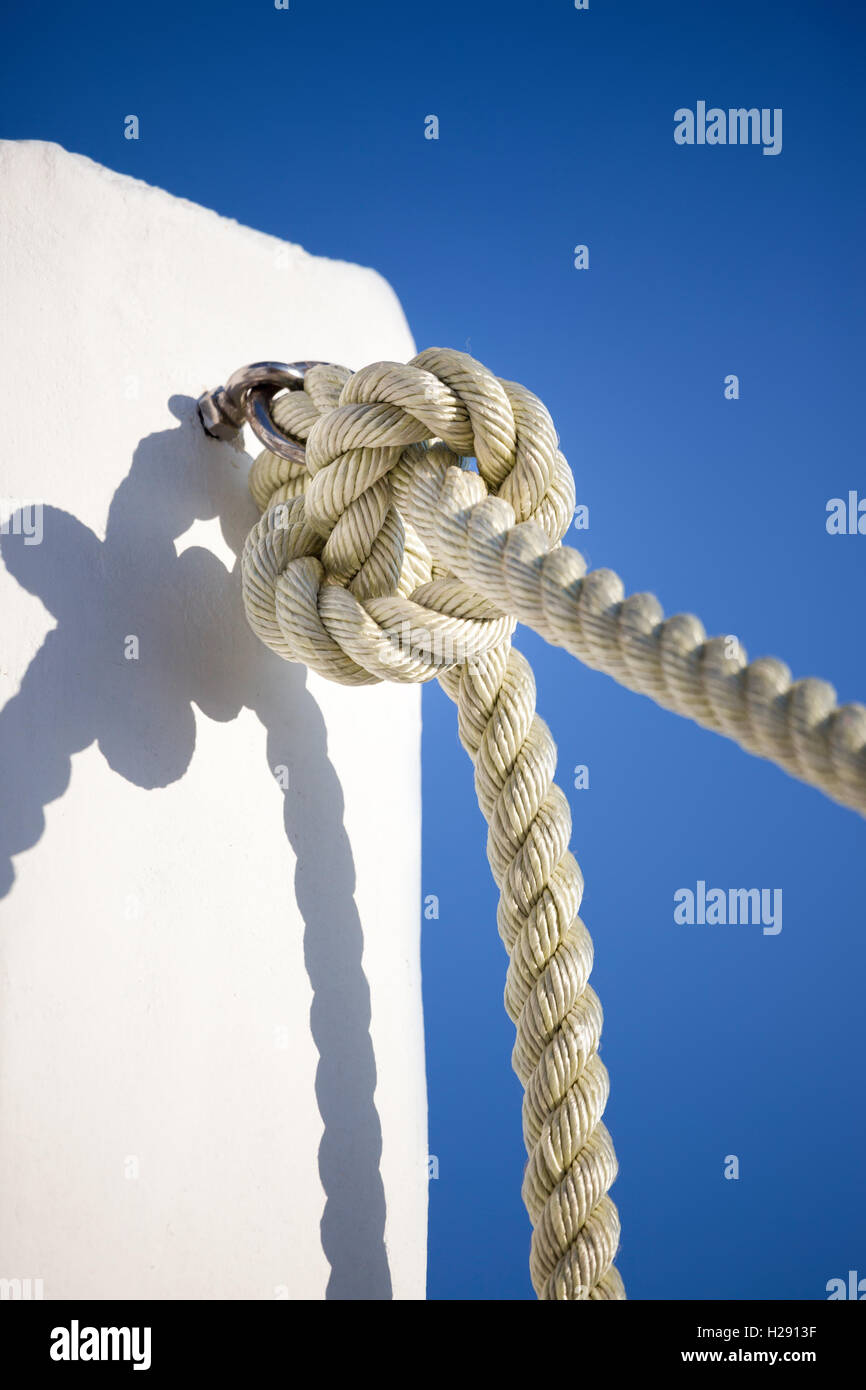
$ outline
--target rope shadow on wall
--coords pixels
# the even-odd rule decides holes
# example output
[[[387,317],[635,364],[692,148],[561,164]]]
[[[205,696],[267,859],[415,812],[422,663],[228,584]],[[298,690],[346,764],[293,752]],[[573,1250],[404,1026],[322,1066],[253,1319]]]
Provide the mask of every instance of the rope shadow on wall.
[[[15,879],[12,857],[39,842],[45,827],[44,807],[63,795],[70,782],[72,755],[96,742],[112,770],[143,790],[166,787],[185,775],[195,749],[194,702],[209,718],[226,723],[251,708],[267,731],[268,765],[289,768],[284,801],[284,830],[296,858],[295,895],[305,923],[303,956],[313,993],[310,1023],[319,1058],[315,1091],[324,1129],[319,1151],[319,1172],[326,1196],[320,1236],[331,1270],[326,1297],[333,1299],[390,1299],[393,1293],[384,1240],[385,1198],[380,1171],[381,1127],[374,1100],[377,1073],[370,1032],[371,1000],[362,964],[363,933],[355,900],[355,867],[343,820],[344,802],[338,775],[328,758],[326,725],[300,665],[286,666],[252,635],[238,600],[237,564],[230,572],[214,554],[194,545],[178,556],[174,543],[198,519],[219,518],[225,541],[239,555],[255,511],[238,470],[214,468],[213,443],[202,436],[194,400],[174,396],[168,405],[182,426],[145,437],[136,449],[131,468],[111,501],[104,543],[77,518],[47,505],[43,512],[44,543],[31,547],[12,529],[0,539],[0,551],[10,573],[24,589],[38,597],[56,620],[12,699],[0,711],[0,743],[5,793],[0,810],[0,898],[10,893]],[[147,660],[125,660],[124,640],[135,633]],[[321,844],[329,844],[328,874],[318,870]]]

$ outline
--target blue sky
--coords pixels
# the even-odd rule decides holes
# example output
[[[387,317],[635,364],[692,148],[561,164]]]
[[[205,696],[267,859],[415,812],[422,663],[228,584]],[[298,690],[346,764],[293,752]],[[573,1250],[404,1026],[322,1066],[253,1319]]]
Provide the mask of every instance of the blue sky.
[[[591,3],[579,13],[570,1],[360,5],[293,0],[285,13],[266,3],[157,3],[56,7],[40,22],[21,5],[6,20],[2,135],[50,140],[319,253],[376,266],[399,293],[418,345],[454,345],[537,392],[550,408],[591,518],[588,531],[570,536],[594,565],[617,569],[629,590],[653,589],[669,612],[696,611],[712,634],[736,633],[752,656],[771,654],[834,683],[842,700],[866,699],[866,536],[828,536],[827,499],[866,490],[861,399],[864,361],[863,9],[855,3]],[[606,1011],[602,1051],[613,1085],[606,1118],[620,1155],[621,1269],[631,1298],[824,1298],[827,1280],[866,1267],[863,1143],[864,823],[853,814],[520,631],[516,640],[536,666],[540,711],[552,726],[575,819],[573,847],[587,880],[582,913],[597,944],[593,982]],[[423,923],[423,958],[432,1150],[440,1164],[431,1188],[429,1297],[529,1299],[519,1084],[509,1068],[513,1031],[501,1005],[505,970],[481,819],[450,703],[434,685],[424,691],[424,893],[440,897],[440,920]],[[673,893],[698,882],[783,889],[783,931],[675,925]],[[680,147],[673,140],[675,109],[707,105],[783,109],[783,151],[773,158],[754,146]],[[123,140],[125,114],[140,116],[141,140]],[[424,140],[424,117],[439,116],[440,140]],[[723,1179],[725,1155],[739,1156],[740,1179]],[[574,270],[573,247],[589,246],[589,269]],[[589,766],[590,788],[573,788],[575,765]],[[723,398],[727,374],[738,374],[740,399]]]

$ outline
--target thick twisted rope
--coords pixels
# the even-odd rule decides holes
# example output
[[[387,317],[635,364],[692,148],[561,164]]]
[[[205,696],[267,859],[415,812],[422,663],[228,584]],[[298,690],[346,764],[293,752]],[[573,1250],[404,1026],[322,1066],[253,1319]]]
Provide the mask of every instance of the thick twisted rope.
[[[578,913],[584,884],[579,866],[569,851],[571,817],[566,797],[553,782],[557,751],[548,727],[535,713],[535,682],[527,660],[507,643],[473,664],[450,669],[438,679],[458,705],[460,739],[474,761],[479,804],[489,824],[488,857],[500,894],[498,929],[510,956],[505,995],[506,1008],[517,1030],[512,1062],[524,1087],[523,1128],[528,1157],[522,1195],[534,1227],[529,1270],[539,1299],[624,1299],[622,1279],[613,1265],[620,1231],[617,1209],[607,1194],[618,1170],[611,1137],[601,1121],[609,1090],[608,1073],[598,1054],[602,1022],[601,1002],[588,984],[593,955],[591,938]]]
[[[274,413],[280,427],[307,442],[307,470],[264,452],[253,466],[250,489],[265,514],[251,534],[244,555],[245,598],[252,626],[280,654],[313,661],[325,673],[352,683],[382,675],[411,680],[436,675],[458,706],[460,737],[475,764],[479,804],[489,823],[488,856],[500,893],[499,928],[510,956],[505,1005],[518,1030],[512,1062],[525,1087],[524,1135],[529,1156],[523,1194],[534,1228],[530,1264],[534,1287],[541,1298],[605,1299],[625,1297],[613,1260],[619,1240],[618,1214],[607,1193],[617,1172],[613,1145],[601,1119],[608,1093],[608,1074],[597,1053],[603,1015],[599,1001],[587,983],[593,957],[590,936],[577,914],[584,884],[569,847],[571,820],[567,799],[553,783],[556,755],[551,733],[535,713],[535,685],[528,662],[509,646],[512,623],[438,569],[397,512],[369,454],[346,451],[346,435],[335,429],[329,443],[335,458],[318,470],[313,431],[321,413],[346,404],[348,375],[320,369],[308,374],[305,391],[281,399]],[[547,413],[527,391],[511,387],[516,428],[479,451],[479,466],[508,487],[525,517],[535,517],[552,539],[561,537],[573,514],[573,484]],[[424,379],[413,403],[451,432],[468,449],[475,444],[466,407],[462,421],[438,386]],[[436,622],[444,598],[457,622],[460,651]],[[473,405],[484,430],[490,399],[483,393]],[[330,489],[323,503],[313,488],[324,473]],[[337,425],[350,431],[357,412],[345,411]],[[382,411],[378,427],[387,436],[391,419]],[[398,463],[404,451],[396,448],[386,461]]]
[[[597,1054],[602,1012],[588,981],[592,943],[577,913],[583,888],[579,868],[568,850],[571,822],[566,798],[553,783],[555,749],[549,731],[535,713],[535,685],[527,662],[509,646],[516,618],[626,685],[763,755],[842,802],[866,814],[866,709],[858,704],[837,708],[832,687],[813,679],[792,684],[786,667],[770,659],[751,663],[725,637],[707,641],[697,618],[664,618],[655,597],[643,593],[624,599],[622,582],[608,570],[587,574],[582,556],[560,544],[573,512],[574,485],[547,411],[530,392],[497,378],[465,354],[431,348],[407,365],[380,363],[353,374],[336,367],[310,369],[303,390],[276,399],[276,424],[307,447],[304,466],[263,453],[251,470],[250,487],[263,515],[248,537],[242,562],[245,607],[252,627],[272,649],[344,684],[438,679],[457,704],[461,740],[474,761],[479,802],[489,824],[488,855],[500,891],[499,928],[510,956],[505,1004],[518,1029],[513,1062],[525,1087],[524,1132],[529,1154],[523,1193],[534,1227],[530,1270],[539,1298],[624,1298],[621,1280],[612,1264],[619,1232],[617,1213],[607,1193],[617,1170],[613,1147],[601,1119],[607,1095],[607,1074]]]
[[[352,376],[337,371],[301,392],[282,398],[277,422],[308,444],[307,522],[324,539],[314,598],[305,584],[305,622],[289,620],[294,599],[283,589],[284,651],[350,684],[379,679],[428,680],[448,660],[410,655],[399,636],[415,625],[478,655],[501,639],[503,615],[519,620],[628,687],[761,755],[840,802],[866,815],[866,708],[858,703],[837,707],[833,686],[815,679],[792,681],[787,666],[769,657],[748,663],[742,647],[725,636],[707,640],[699,620],[687,614],[667,618],[652,594],[625,595],[621,580],[609,569],[589,572],[577,550],[557,545],[549,523],[572,492],[566,464],[547,480],[529,423],[541,429],[543,406],[524,389],[500,381],[465,354],[430,349],[407,366],[380,363]],[[256,466],[253,490],[261,507],[279,487],[296,497],[304,482],[293,466],[266,453]],[[414,593],[420,542],[441,576],[463,580],[462,590],[440,578]],[[477,474],[458,465],[467,453],[477,456]],[[334,594],[357,562],[361,567],[338,598]],[[401,602],[379,603],[376,598],[397,593]],[[259,607],[250,589],[251,615]],[[316,413],[317,397],[328,413]]]
[[[409,518],[440,559],[480,595],[493,598],[519,620],[630,689],[648,695],[659,704],[733,739],[744,749],[768,759],[840,803],[866,815],[866,707],[856,702],[839,707],[832,684],[812,678],[792,682],[789,668],[773,657],[748,662],[741,645],[724,636],[708,640],[698,618],[685,614],[666,619],[655,596],[643,592],[625,598],[622,580],[609,569],[587,573],[581,554],[567,547],[552,549],[538,526],[516,524],[511,507],[500,499],[484,495],[475,477],[444,465],[444,460],[431,454],[395,471],[394,490]]]

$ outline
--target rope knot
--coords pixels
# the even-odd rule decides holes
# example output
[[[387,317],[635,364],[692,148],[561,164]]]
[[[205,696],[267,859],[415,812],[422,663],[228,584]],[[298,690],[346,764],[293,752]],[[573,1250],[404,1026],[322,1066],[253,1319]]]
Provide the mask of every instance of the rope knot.
[[[278,398],[272,411],[279,428],[305,444],[305,464],[294,464],[266,450],[254,463],[249,484],[263,515],[248,537],[243,558],[244,601],[250,624],[265,643],[285,659],[301,661],[331,679],[350,686],[384,680],[424,682],[452,667],[472,663],[510,637],[516,621],[434,562],[420,537],[399,509],[398,496],[420,467],[432,464],[451,487],[450,471],[473,474],[475,502],[488,493],[508,503],[517,521],[534,520],[554,544],[563,536],[573,513],[574,485],[547,410],[521,386],[500,380],[467,354],[432,348],[405,365],[383,361],[353,374],[340,367],[316,366],[307,372],[303,389]]]

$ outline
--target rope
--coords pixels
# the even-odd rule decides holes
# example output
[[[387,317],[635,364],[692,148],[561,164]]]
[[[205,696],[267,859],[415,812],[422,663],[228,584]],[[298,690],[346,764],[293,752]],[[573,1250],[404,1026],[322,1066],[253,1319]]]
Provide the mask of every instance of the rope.
[[[592,940],[578,913],[583,890],[583,874],[568,850],[572,821],[566,796],[553,782],[557,751],[548,726],[535,714],[535,683],[528,661],[506,643],[471,669],[464,664],[440,675],[440,683],[458,704],[460,740],[474,761],[479,804],[489,824],[488,857],[500,894],[497,925],[510,957],[505,994],[506,1010],[517,1028],[512,1063],[524,1087],[523,1130],[528,1156],[522,1194],[534,1228],[530,1253],[530,1275],[539,1299],[624,1299],[622,1279],[613,1265],[620,1232],[617,1208],[606,1194],[618,1173],[612,1139],[601,1120],[609,1092],[608,1073],[598,1054],[602,1022],[601,1002],[588,983],[593,957]]]
[[[255,466],[250,486],[261,508],[305,494],[307,533],[294,536],[301,549],[283,553],[296,578],[281,586],[281,623],[274,618],[266,577],[262,592],[247,589],[252,618],[261,609],[275,649],[349,685],[378,679],[427,680],[450,663],[446,637],[463,653],[478,655],[493,648],[515,618],[632,690],[739,743],[862,814],[866,814],[866,706],[837,706],[833,686],[815,679],[793,681],[785,664],[767,657],[747,664],[744,649],[724,636],[707,640],[698,618],[683,614],[666,619],[654,595],[639,593],[625,598],[621,580],[610,570],[587,571],[580,552],[557,544],[573,508],[573,483],[546,410],[528,390],[498,379],[466,354],[432,348],[406,366],[381,362],[352,376],[340,368],[313,368],[306,389],[279,399],[274,414],[281,427],[307,442],[307,473],[267,452]],[[301,555],[319,560],[320,567],[293,569]],[[477,457],[478,473],[459,466],[468,453]],[[269,529],[287,528],[282,512]]]
[[[644,593],[625,598],[621,581],[610,570],[588,573],[580,553],[561,544],[575,507],[573,480],[546,409],[526,388],[499,379],[466,354],[431,348],[405,365],[380,362],[353,374],[339,367],[312,367],[302,390],[277,397],[272,413],[281,430],[306,444],[303,466],[264,451],[250,470],[250,489],[263,515],[247,539],[242,559],[244,603],[251,626],[273,651],[344,684],[437,679],[457,705],[461,741],[473,759],[479,804],[489,824],[488,857],[500,892],[499,929],[510,956],[505,1005],[517,1028],[513,1062],[525,1088],[524,1131],[528,1154],[523,1194],[534,1228],[529,1268],[539,1298],[623,1298],[623,1284],[612,1262],[620,1238],[617,1212],[607,1193],[617,1171],[613,1147],[601,1119],[607,1096],[607,1073],[597,1054],[602,1009],[588,982],[593,947],[578,913],[582,889],[580,870],[568,850],[571,822],[566,796],[553,784],[556,746],[535,710],[535,685],[529,665],[509,643],[517,619],[631,688],[764,756],[866,815],[866,707],[837,707],[833,688],[815,679],[792,683],[786,667],[769,658],[751,663],[723,637],[707,641],[698,619],[684,615],[665,620],[656,598]]]

